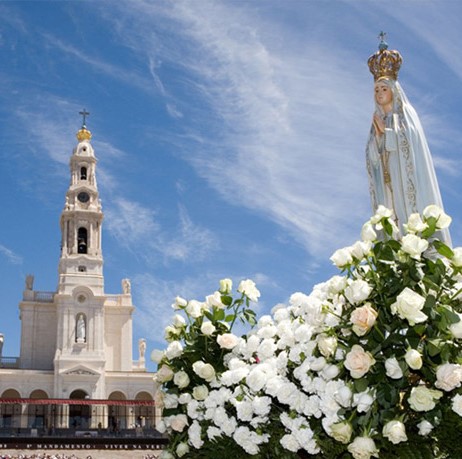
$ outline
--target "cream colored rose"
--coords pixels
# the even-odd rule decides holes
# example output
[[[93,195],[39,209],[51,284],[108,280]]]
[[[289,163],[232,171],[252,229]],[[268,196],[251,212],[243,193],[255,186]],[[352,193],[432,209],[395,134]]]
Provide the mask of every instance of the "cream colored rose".
[[[354,333],[358,336],[364,336],[373,326],[375,324],[378,313],[371,305],[370,303],[366,303],[364,306],[357,308],[352,312],[350,317],[350,321],[353,325],[352,329]]]
[[[394,357],[387,359],[385,362],[386,373],[389,378],[394,379],[399,379],[403,377],[403,373],[398,361],[395,357]]]
[[[184,414],[177,414],[179,415],[168,417],[171,429],[178,432],[182,432],[184,429],[188,424],[188,419],[186,415]]]
[[[343,421],[330,425],[330,436],[336,440],[344,444],[349,443],[353,430],[351,425],[348,421]]]
[[[451,217],[446,214],[441,208],[435,205],[429,205],[424,209],[423,214],[424,218],[429,219],[427,218],[434,217],[436,220],[436,229],[443,229],[448,228],[452,220]]]
[[[409,404],[414,411],[429,411],[433,409],[436,405],[436,401],[440,399],[444,395],[441,391],[430,389],[424,386],[420,386],[412,388],[410,396],[408,400]]]
[[[428,241],[417,236],[413,234],[408,234],[403,237],[401,243],[402,243],[401,247],[402,251],[408,254],[413,258],[418,260],[421,258],[421,254],[427,249],[429,245]]]
[[[334,355],[337,347],[337,340],[335,336],[329,336],[323,333],[320,333],[317,338],[317,345],[320,352],[324,357],[328,358],[333,355]]]
[[[462,247],[458,247],[453,249],[452,248],[454,256],[450,259],[454,267],[462,267]]]
[[[352,455],[354,459],[369,459],[373,456],[375,457],[379,457],[379,451],[376,446],[372,438],[363,436],[364,437],[356,437],[352,443],[348,445],[348,450]]]
[[[397,296],[396,302],[391,305],[391,310],[392,314],[397,315],[402,319],[406,319],[412,327],[417,323],[425,322],[428,317],[421,311],[425,303],[425,298],[407,287]]]
[[[220,279],[219,286],[220,284],[219,290],[221,293],[226,294],[231,292],[232,288],[232,280],[228,278],[226,278],[221,280]]]
[[[365,281],[361,279],[353,281],[346,287],[344,292],[345,296],[350,303],[354,305],[358,304],[367,299],[373,288]]]
[[[397,444],[404,441],[407,441],[407,437],[404,424],[400,421],[397,420],[393,420],[384,425],[382,433],[392,444]]]
[[[344,366],[349,370],[352,377],[356,379],[363,377],[367,373],[371,367],[375,362],[374,358],[370,353],[365,351],[360,345],[353,345],[351,351],[347,354],[344,362]]]
[[[409,349],[406,353],[404,357],[407,364],[411,369],[417,370],[421,368],[423,364],[422,357],[420,353],[417,350],[413,349]]]
[[[343,248],[335,251],[333,255],[329,258],[338,268],[342,268],[352,263],[353,261],[350,248]]]
[[[198,385],[200,386],[195,386],[192,393],[193,398],[199,401],[204,400],[206,399],[209,393],[208,388],[204,385]]]
[[[405,228],[408,233],[416,233],[421,232],[428,228],[428,224],[424,222],[423,221],[419,213],[414,213],[409,216],[408,223],[404,225]]]
[[[200,377],[208,382],[210,382],[215,379],[215,371],[212,365],[205,363],[201,361],[197,361],[193,363],[193,371]]]
[[[458,313],[456,313],[459,317],[460,321],[453,324],[452,324],[448,327],[451,333],[454,337],[454,338],[461,339],[462,337],[462,314]]]
[[[228,350],[232,349],[238,344],[239,340],[239,338],[235,335],[231,333],[224,333],[226,334],[218,335],[217,338],[217,342],[222,349],[228,349]]]
[[[207,321],[206,321],[204,322],[203,322],[201,327],[201,331],[204,335],[209,336],[213,334],[216,330],[216,328],[211,322]]]
[[[437,367],[436,376],[437,376],[437,380],[434,387],[444,390],[448,392],[460,386],[462,381],[462,366],[458,364],[447,363]]]
[[[172,370],[166,365],[162,365],[158,370],[155,376],[156,381],[161,384],[169,381],[172,380],[174,374]]]
[[[176,453],[178,457],[182,457],[189,453],[189,445],[185,442],[181,442],[177,445],[176,449]]]
[[[188,386],[190,382],[190,379],[188,375],[185,371],[178,371],[174,376],[173,380],[174,384],[180,388],[180,389],[184,388]]]

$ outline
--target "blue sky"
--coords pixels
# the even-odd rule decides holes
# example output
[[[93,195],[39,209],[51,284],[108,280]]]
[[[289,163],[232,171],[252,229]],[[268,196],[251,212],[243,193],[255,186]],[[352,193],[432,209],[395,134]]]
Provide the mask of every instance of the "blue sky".
[[[4,355],[19,356],[19,306],[26,274],[35,273],[35,290],[56,290],[60,240],[59,219],[69,181],[68,163],[81,122],[78,112],[85,107],[91,114],[87,121],[98,161],[97,177],[105,216],[103,235],[106,293],[120,293],[120,279],[130,277],[136,312],[134,316],[134,338],[147,337],[149,350],[163,344],[163,329],[172,315],[170,305],[175,295],[199,299],[214,291],[222,277],[254,279],[262,293],[257,312],[264,313],[296,291],[310,292],[312,286],[336,273],[329,259],[334,250],[357,241],[362,223],[371,216],[364,154],[372,113],[372,78],[365,62],[377,48],[379,31],[386,30],[390,47],[401,51],[404,61],[399,79],[421,119],[432,151],[446,211],[453,217],[452,236],[455,246],[462,243],[461,179],[462,71],[461,37],[462,5],[459,1],[318,1],[310,0],[146,1],[0,1],[0,141],[2,216],[0,231],[1,316],[0,329],[5,335]]]

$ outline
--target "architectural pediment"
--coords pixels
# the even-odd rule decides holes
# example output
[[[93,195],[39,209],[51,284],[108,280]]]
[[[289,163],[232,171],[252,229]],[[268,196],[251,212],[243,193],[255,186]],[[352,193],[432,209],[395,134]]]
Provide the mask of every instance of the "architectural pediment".
[[[61,374],[65,376],[90,376],[99,377],[100,373],[96,372],[93,370],[87,367],[80,365],[79,366],[69,369],[62,371]]]

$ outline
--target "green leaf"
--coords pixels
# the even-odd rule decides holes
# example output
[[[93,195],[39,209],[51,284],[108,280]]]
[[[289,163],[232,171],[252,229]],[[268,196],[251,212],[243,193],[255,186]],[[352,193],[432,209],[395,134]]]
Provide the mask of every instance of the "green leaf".
[[[236,314],[230,314],[228,315],[223,319],[227,322],[232,322],[234,321],[236,316],[234,315]]]
[[[454,253],[451,248],[446,245],[440,241],[438,240],[434,240],[433,243],[434,246],[438,252],[440,254],[450,259],[454,258]]]

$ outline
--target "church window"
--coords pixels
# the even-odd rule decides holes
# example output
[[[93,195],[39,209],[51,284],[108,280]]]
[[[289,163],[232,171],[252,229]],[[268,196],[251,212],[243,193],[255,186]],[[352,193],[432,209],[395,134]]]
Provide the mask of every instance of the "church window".
[[[83,180],[87,180],[87,168],[85,167],[81,167],[80,172],[80,179]]]
[[[81,226],[78,230],[78,239],[77,243],[78,247],[78,253],[82,254],[86,254],[87,252],[88,245],[87,236],[87,229],[82,227]]]

